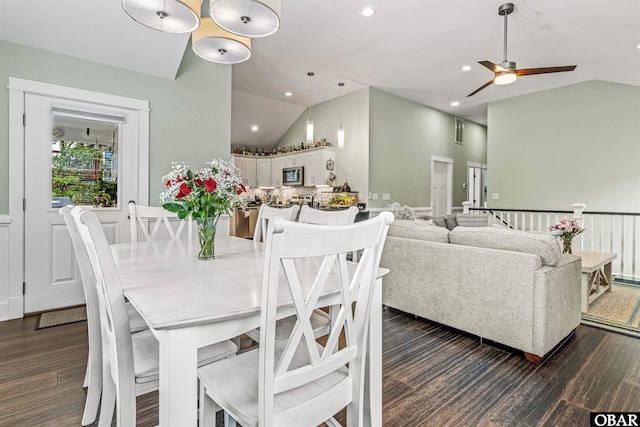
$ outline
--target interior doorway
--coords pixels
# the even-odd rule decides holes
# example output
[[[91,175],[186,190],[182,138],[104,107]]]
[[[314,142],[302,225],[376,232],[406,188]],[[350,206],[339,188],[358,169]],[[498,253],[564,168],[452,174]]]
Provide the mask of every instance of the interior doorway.
[[[431,156],[431,206],[433,210],[433,216],[441,216],[451,214],[452,210],[452,201],[453,159],[436,156]]]
[[[467,162],[467,200],[471,203],[470,207],[477,208],[484,208],[487,201],[487,188],[486,184],[487,174],[487,165],[471,162]]]

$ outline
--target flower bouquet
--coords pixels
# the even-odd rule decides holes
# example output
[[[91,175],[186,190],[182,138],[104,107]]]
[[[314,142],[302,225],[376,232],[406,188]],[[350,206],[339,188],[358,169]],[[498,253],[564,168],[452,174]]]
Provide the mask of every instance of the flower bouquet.
[[[246,201],[240,196],[247,190],[241,182],[240,171],[233,165],[221,159],[215,159],[210,162],[206,162],[207,167],[194,171],[182,162],[172,162],[170,173],[162,178],[167,188],[159,195],[165,210],[176,213],[180,219],[190,218],[196,221],[200,246],[199,259],[215,259],[214,243],[217,222],[221,214],[231,214],[234,208],[238,207],[246,209]]]
[[[584,231],[584,228],[580,227],[576,219],[570,219],[563,217],[560,222],[554,225],[549,227],[550,234],[557,238],[561,238],[563,245],[563,253],[572,253],[571,245],[573,237],[574,237],[580,234]]]

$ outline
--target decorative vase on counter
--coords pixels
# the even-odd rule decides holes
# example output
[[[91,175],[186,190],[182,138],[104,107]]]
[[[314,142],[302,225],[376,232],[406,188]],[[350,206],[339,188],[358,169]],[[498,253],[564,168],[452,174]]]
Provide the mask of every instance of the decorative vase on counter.
[[[571,249],[572,241],[572,237],[570,236],[565,236],[562,238],[563,248],[563,253],[573,254],[572,253],[572,247]]]
[[[217,223],[220,215],[213,217],[196,218],[196,223],[200,249],[198,256],[199,259],[208,260],[215,258],[215,238]]]

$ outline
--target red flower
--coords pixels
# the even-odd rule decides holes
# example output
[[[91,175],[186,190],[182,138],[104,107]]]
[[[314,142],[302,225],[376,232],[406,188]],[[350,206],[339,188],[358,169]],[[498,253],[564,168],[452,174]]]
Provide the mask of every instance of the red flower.
[[[239,195],[245,192],[246,192],[246,188],[241,182],[236,190],[237,195]]]
[[[172,186],[171,185],[171,180],[167,180],[165,185],[168,187]]]
[[[216,181],[213,178],[209,177],[205,183],[205,191],[209,193],[213,193],[215,190],[217,186],[217,185]]]
[[[176,195],[176,199],[180,199],[187,195],[191,193],[192,190],[191,189],[186,183],[182,183],[179,190],[178,194]]]
[[[205,184],[204,183],[200,178],[195,178],[194,180],[194,184],[197,186],[201,186]]]

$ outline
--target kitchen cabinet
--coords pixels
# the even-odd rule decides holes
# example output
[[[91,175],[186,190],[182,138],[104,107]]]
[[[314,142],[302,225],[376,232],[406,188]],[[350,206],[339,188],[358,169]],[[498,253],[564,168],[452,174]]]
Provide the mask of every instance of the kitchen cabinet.
[[[282,187],[282,171],[286,164],[287,156],[277,156],[272,158],[271,159],[271,186],[276,187]]]
[[[238,155],[232,155],[232,162],[240,171],[242,182],[246,187],[255,187],[257,183],[256,180],[256,159],[253,157]]]
[[[321,149],[311,150],[304,154],[304,186],[327,186],[326,181],[330,172],[327,168],[327,161],[332,160],[335,164],[335,149],[326,147]]]
[[[304,153],[299,153],[301,154],[289,154],[284,156],[285,158],[285,167],[289,167],[304,166],[305,157]]]
[[[272,186],[271,181],[271,158],[257,158],[257,164],[256,171],[257,177],[256,179],[258,187],[268,187]]]

